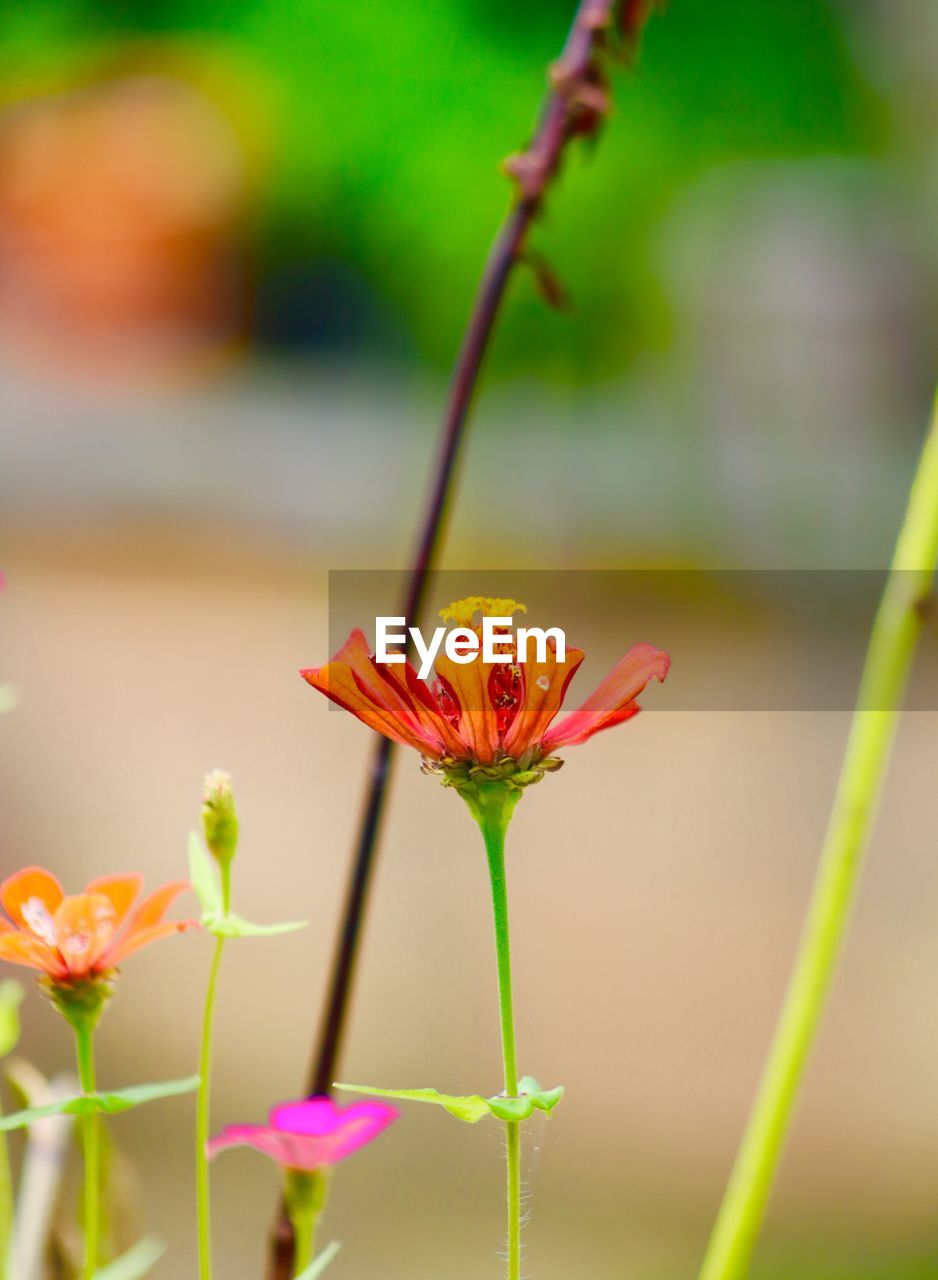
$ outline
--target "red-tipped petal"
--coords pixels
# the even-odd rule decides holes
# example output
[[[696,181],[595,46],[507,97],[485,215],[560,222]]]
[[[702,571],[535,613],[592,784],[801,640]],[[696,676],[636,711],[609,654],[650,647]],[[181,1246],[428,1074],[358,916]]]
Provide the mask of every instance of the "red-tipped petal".
[[[460,708],[459,734],[466,744],[470,755],[481,764],[493,764],[499,750],[498,713],[490,695],[490,679],[494,666],[504,664],[486,664],[480,654],[467,663],[456,663],[443,651],[436,657],[435,668],[438,678],[451,690]]]
[[[561,708],[568,685],[585,657],[584,651],[566,647],[564,663],[558,664],[555,651],[548,649],[546,662],[530,660],[521,666],[524,690],[522,703],[505,737],[505,750],[511,757],[520,758],[531,747],[536,747],[541,741],[549,726]]]
[[[106,966],[114,966],[149,942],[191,926],[192,922],[162,924],[166,912],[178,896],[190,888],[188,881],[174,881],[161,887],[146,898],[131,915],[125,927],[113,941],[102,961]],[[163,930],[158,934],[154,934],[157,929]]]
[[[128,925],[128,932],[146,928],[161,922],[169,908],[180,894],[186,891],[191,887],[187,880],[170,882],[156,890],[139,905],[130,918]]]
[[[601,730],[622,722],[637,713],[638,707],[634,701],[652,679],[662,681],[666,678],[670,665],[669,654],[645,642],[636,645],[621,659],[582,706],[564,719],[545,734],[541,745],[544,752],[583,742]]]
[[[186,920],[160,923],[148,928],[127,931],[109,948],[103,959],[105,966],[109,968],[119,965],[131,955],[143,948],[162,939],[200,926],[196,920]]]
[[[356,629],[333,660],[321,667],[302,670],[300,674],[310,685],[353,714],[369,727],[402,745],[411,746],[425,755],[438,756],[442,753],[439,738],[420,723],[410,700],[396,685],[395,681],[384,678],[376,671],[363,631]]]

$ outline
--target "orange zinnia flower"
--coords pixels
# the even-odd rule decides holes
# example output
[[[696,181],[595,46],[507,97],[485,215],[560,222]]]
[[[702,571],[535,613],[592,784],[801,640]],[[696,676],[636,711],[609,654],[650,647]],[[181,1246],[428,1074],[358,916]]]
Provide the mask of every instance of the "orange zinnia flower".
[[[455,663],[441,651],[435,662],[435,680],[422,682],[410,662],[394,664],[379,662],[370,650],[363,632],[356,628],[331,663],[301,672],[307,682],[386,737],[420,751],[428,771],[444,773],[444,780],[458,786],[464,780],[497,780],[523,787],[561,764],[552,751],[584,742],[595,733],[629,719],[641,709],[635,699],[652,679],[665,680],[671,662],[666,652],[644,643],[636,644],[620,660],[581,707],[553,726],[570,682],[585,656],[583,651],[567,646],[563,662],[557,660],[555,647],[549,643],[544,661],[485,663],[480,654],[466,664]],[[468,627],[478,611],[487,616],[507,616],[524,607],[512,601],[473,597],[440,612],[442,618]]]
[[[0,959],[39,970],[54,987],[89,982],[108,976],[126,957],[144,946],[195,925],[196,921],[164,921],[164,915],[176,897],[190,885],[184,881],[167,884],[135,906],[143,884],[143,876],[132,874],[96,879],[87,885],[83,894],[66,896],[56,876],[40,868],[29,867],[13,875],[0,885],[0,901],[9,919],[0,918]]]

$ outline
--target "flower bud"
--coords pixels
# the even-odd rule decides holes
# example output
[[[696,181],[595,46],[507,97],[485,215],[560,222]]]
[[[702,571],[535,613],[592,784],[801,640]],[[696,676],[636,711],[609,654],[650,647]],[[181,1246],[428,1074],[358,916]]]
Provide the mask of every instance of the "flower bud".
[[[237,847],[239,826],[231,784],[231,776],[227,772],[216,769],[206,775],[204,782],[202,814],[203,832],[207,847],[222,867],[227,867],[233,858]]]

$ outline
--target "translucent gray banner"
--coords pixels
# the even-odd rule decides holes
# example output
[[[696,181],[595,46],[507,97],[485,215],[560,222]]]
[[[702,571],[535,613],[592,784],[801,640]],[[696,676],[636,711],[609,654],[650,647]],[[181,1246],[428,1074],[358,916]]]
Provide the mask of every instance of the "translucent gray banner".
[[[427,642],[436,627],[455,625],[441,621],[438,612],[455,601],[474,596],[506,598],[525,603],[528,612],[515,615],[515,626],[562,628],[568,645],[586,651],[567,698],[567,706],[581,701],[634,643],[647,642],[667,651],[673,663],[666,684],[648,689],[641,700],[646,711],[846,711],[854,706],[869,632],[887,577],[885,571],[773,570],[484,570],[439,570],[430,576],[420,628]],[[334,570],[329,581],[329,654],[310,655],[318,666],[337,652],[354,628],[361,628],[374,652],[377,617],[397,617],[407,584],[406,573],[385,570]],[[903,705],[910,710],[938,710],[938,611],[923,601],[923,638]]]

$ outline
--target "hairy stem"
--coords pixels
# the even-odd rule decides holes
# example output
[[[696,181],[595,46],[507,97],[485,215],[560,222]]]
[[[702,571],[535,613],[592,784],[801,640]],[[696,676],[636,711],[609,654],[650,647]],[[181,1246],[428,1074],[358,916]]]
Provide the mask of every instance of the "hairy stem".
[[[95,1111],[82,1116],[82,1134],[84,1161],[84,1256],[82,1280],[93,1280],[98,1264],[100,1225],[100,1141],[99,1118]],[[80,1022],[74,1024],[78,1069],[82,1092],[92,1094],[96,1092],[96,1079],[93,1040],[93,1026]]]
[[[815,1037],[842,946],[875,807],[881,789],[903,693],[921,625],[922,606],[929,593],[938,550],[938,410],[937,406],[914,481],[886,587],[875,619],[840,778],[800,946],[763,1075],[700,1274],[700,1280],[740,1280],[748,1270],[784,1144],[805,1065]]]
[[[469,804],[480,826],[485,843],[490,877],[497,965],[500,1021],[505,1093],[509,1098],[518,1096],[518,1073],[514,1018],[509,920],[505,859],[505,835],[508,823],[520,793],[506,790],[501,783],[479,787],[479,800]],[[507,1280],[520,1280],[521,1254],[520,1234],[521,1228],[520,1123],[509,1119],[506,1124],[507,1270]]]

